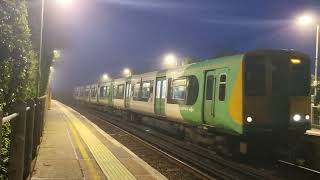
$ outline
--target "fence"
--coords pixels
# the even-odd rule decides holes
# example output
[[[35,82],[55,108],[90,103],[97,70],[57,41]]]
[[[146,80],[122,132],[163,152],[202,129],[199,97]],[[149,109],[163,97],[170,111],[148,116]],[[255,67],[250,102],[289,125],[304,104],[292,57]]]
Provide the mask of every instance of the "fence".
[[[29,175],[31,171],[31,165],[34,158],[36,157],[42,134],[43,129],[46,106],[46,96],[43,97],[32,99],[25,101],[18,101],[14,104],[13,109],[15,113],[5,117],[3,117],[3,113],[4,112],[0,111],[0,119],[3,119],[0,123],[0,149],[2,145],[2,134],[1,132],[3,123],[9,122],[11,126],[11,140],[9,156],[10,156],[9,163],[9,168],[8,173],[9,179],[19,180],[26,179]]]

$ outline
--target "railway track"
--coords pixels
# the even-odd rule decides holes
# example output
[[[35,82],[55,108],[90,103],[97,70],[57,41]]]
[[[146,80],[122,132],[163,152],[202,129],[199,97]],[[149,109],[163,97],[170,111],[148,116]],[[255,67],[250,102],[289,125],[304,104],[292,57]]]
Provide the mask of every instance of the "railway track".
[[[107,124],[111,125],[115,128],[119,128],[134,137],[138,137],[139,141],[166,156],[166,158],[176,162],[184,170],[189,171],[192,175],[188,176],[186,179],[229,179],[281,179],[268,171],[257,169],[250,166],[225,159],[211,151],[192,144],[181,141],[158,132],[150,128],[125,121],[125,123],[118,117],[92,109],[77,108],[78,110],[103,129],[106,130],[105,125]],[[122,143],[124,143],[123,139],[114,137]],[[149,163],[146,156],[143,157],[139,156]],[[166,174],[166,172],[161,172],[161,167],[159,172]],[[127,143],[123,144],[127,147]],[[136,153],[132,148],[131,150]],[[174,178],[169,178],[170,179],[176,179]],[[130,144],[128,148],[130,149]]]
[[[155,146],[145,141],[133,134],[115,125],[103,118],[98,115],[88,111],[85,109],[80,108],[76,109],[80,112],[103,130],[129,149],[145,161],[164,175],[169,179],[190,179],[194,180],[201,179],[215,179],[187,164],[174,157]]]
[[[96,109],[84,107],[76,107],[76,109],[95,123],[102,129],[126,146],[152,166],[157,169],[163,174],[170,179],[295,179],[316,179],[320,177],[320,172],[280,160],[271,167],[255,167],[254,165],[250,165],[223,158],[212,151],[196,145],[182,141],[164,134],[146,126],[126,121],[120,117],[96,110]],[[160,159],[167,159],[165,160],[158,160]]]

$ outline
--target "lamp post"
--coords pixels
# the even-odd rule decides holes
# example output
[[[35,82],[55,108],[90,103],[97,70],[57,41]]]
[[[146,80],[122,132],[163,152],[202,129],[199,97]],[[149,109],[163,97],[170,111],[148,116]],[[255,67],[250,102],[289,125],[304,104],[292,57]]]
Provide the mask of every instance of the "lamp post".
[[[316,98],[317,92],[318,76],[318,58],[319,42],[319,24],[317,24],[316,31],[316,50],[315,65],[315,88],[314,95]]]
[[[39,52],[40,50],[39,55],[38,68],[37,89],[37,97],[40,97],[40,89],[41,75],[41,71],[42,55],[42,51],[43,35],[43,30],[44,14],[44,0],[42,0],[41,3],[41,14],[40,31],[40,47]]]
[[[314,82],[313,82],[315,86],[314,91],[314,98],[316,97],[317,93],[318,75],[318,59],[319,41],[319,30],[320,26],[317,22],[316,27],[316,39],[315,60],[314,73],[315,78]],[[298,17],[298,22],[300,25],[304,25],[313,24],[315,20],[314,19],[312,16],[308,15],[305,15]],[[314,102],[315,104],[315,101]]]
[[[36,87],[37,92],[36,93],[38,97],[40,96],[40,92],[41,76],[42,57],[43,41],[43,34],[44,20],[45,4],[45,0],[41,0],[41,15],[40,30],[40,34],[39,55],[38,68],[37,85],[37,89]],[[71,4],[73,0],[56,0],[56,2],[62,5],[64,5]]]
[[[319,23],[316,23],[316,40],[315,59],[314,72],[314,76],[315,78],[313,84],[315,85],[314,90],[314,94],[312,99],[313,103],[312,105],[311,103],[311,124],[313,124],[314,120],[314,108],[317,108],[316,103],[317,90],[318,80],[318,63],[319,39],[319,30],[320,26]],[[302,25],[314,24],[314,20],[315,21],[313,17],[309,15],[303,15],[298,18],[298,22],[301,26]]]

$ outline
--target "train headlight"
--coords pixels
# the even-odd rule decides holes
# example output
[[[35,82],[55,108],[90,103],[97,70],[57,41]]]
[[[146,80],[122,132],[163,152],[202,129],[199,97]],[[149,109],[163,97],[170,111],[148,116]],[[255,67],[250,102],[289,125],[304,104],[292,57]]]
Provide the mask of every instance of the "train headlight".
[[[305,115],[305,119],[308,120],[310,119],[310,115]]]
[[[253,121],[253,118],[249,116],[250,117],[247,117],[246,121],[250,123]]]
[[[296,113],[293,117],[293,119],[296,123],[297,122],[301,120],[301,115],[297,114]]]

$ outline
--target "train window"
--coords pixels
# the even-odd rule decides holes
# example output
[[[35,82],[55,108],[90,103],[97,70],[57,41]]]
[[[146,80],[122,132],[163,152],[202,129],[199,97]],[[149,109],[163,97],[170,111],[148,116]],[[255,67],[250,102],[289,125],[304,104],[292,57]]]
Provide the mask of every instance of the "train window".
[[[103,87],[100,87],[100,97],[104,97],[108,96],[109,87],[105,86],[101,86]]]
[[[124,86],[125,85],[121,84],[117,86],[116,95],[116,97],[114,98],[119,99],[123,99],[124,93]]]
[[[220,75],[219,88],[219,101],[223,101],[225,100],[226,92],[226,74],[222,74]]]
[[[207,77],[206,88],[206,100],[212,100],[213,98],[213,83],[214,85],[213,81],[214,81],[213,75],[211,75]]]
[[[181,78],[183,79],[177,79],[172,81],[172,85],[171,94],[172,95],[171,100],[175,103],[183,104],[186,98],[186,90],[187,82],[186,78]]]
[[[197,77],[192,75],[193,76],[188,76],[187,89],[187,100],[186,105],[191,105],[195,104],[196,101],[198,96],[199,86],[199,85]]]
[[[167,83],[166,82],[168,81],[164,80],[162,82],[162,89],[161,94],[161,98],[164,99],[166,98],[167,87]],[[160,97],[160,94],[159,95]]]
[[[245,70],[245,94],[248,96],[264,96],[266,92],[266,67],[264,63],[264,61],[253,61],[256,60],[263,58],[264,57],[254,57],[253,59],[248,62],[247,62]]]
[[[90,92],[90,89],[86,89],[85,92],[85,96],[88,97]]]
[[[127,98],[131,97],[131,83],[127,83],[126,86],[126,96]]]
[[[171,104],[181,104],[192,105],[196,102],[198,95],[199,89],[199,85],[197,77],[192,75],[193,76],[189,76],[173,80],[170,77],[168,80],[168,93],[167,102]]]
[[[108,96],[110,95],[110,88],[111,87],[107,86],[106,87],[105,95]]]
[[[144,81],[146,82],[142,82],[142,86],[141,99],[143,101],[148,101],[149,97],[150,97],[151,89],[151,81]]]
[[[133,99],[135,100],[139,100],[140,87],[140,83],[138,83],[134,85],[133,90]]]
[[[310,77],[309,61],[302,61],[302,63],[298,64],[292,64],[290,69],[289,82],[289,89],[290,95],[295,96],[307,96],[309,95],[310,87]]]
[[[97,93],[96,88],[92,88],[91,91],[91,97],[96,97],[96,91]]]
[[[168,78],[168,84],[167,99],[167,103],[173,103],[172,101],[172,97],[171,99],[172,95],[172,90],[171,92],[172,86],[172,78]],[[161,84],[160,83],[158,84],[159,90],[158,92],[160,91]],[[158,93],[159,96],[159,97],[156,98],[160,98],[160,97],[160,93]]]

